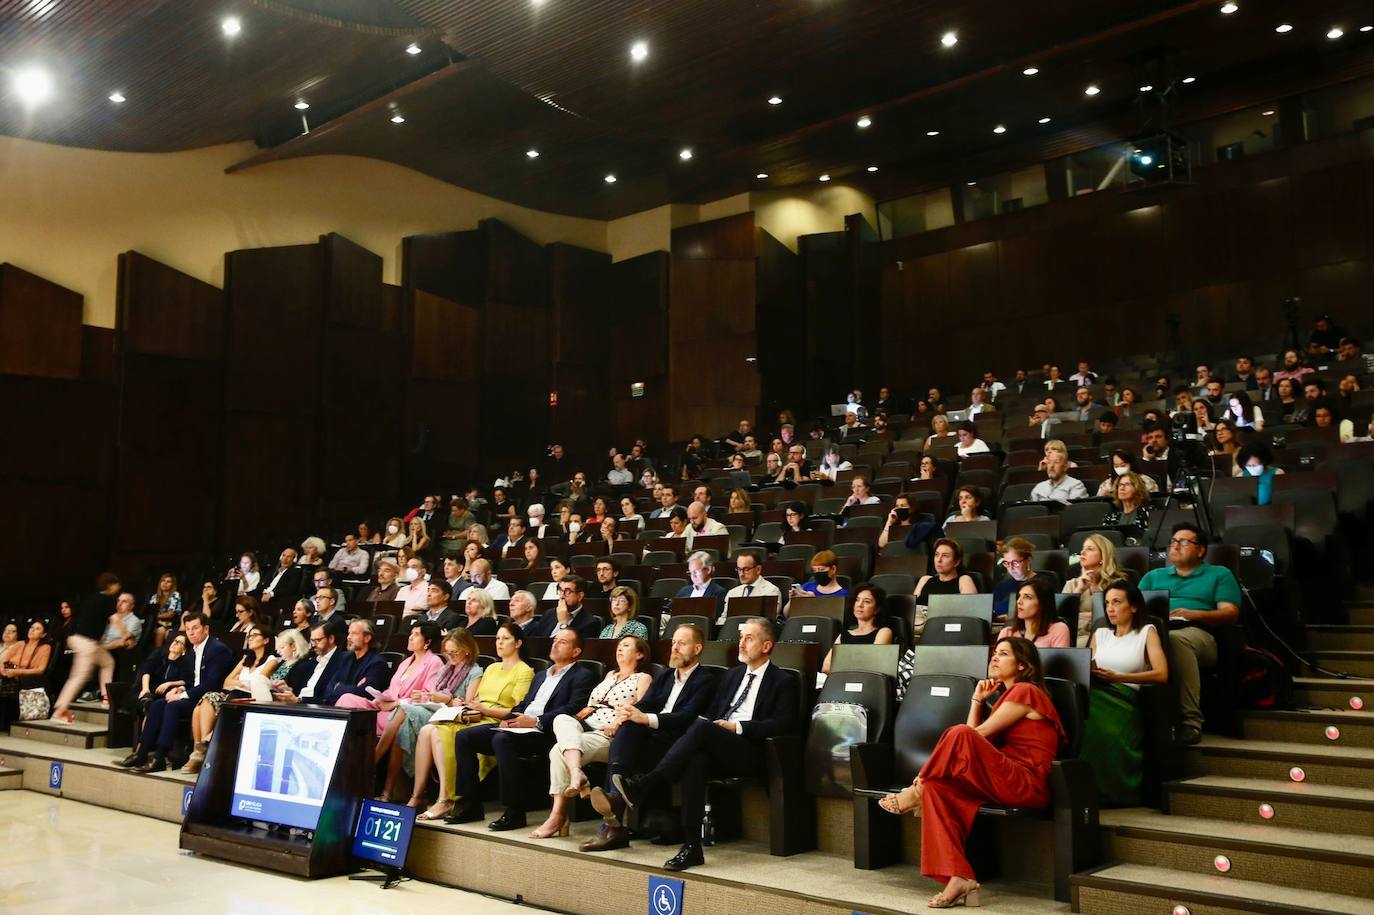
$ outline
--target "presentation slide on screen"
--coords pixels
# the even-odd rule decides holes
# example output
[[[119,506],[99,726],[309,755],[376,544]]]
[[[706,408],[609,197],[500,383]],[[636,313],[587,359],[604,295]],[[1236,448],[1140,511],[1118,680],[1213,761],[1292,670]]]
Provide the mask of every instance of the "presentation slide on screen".
[[[238,817],[312,830],[316,828],[324,799],[344,737],[347,720],[248,712],[245,717],[234,784],[231,813]]]

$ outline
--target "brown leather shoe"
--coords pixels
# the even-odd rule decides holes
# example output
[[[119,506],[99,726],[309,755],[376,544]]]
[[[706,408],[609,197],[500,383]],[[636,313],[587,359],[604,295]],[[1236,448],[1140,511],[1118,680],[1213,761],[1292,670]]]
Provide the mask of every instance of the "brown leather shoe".
[[[630,845],[628,828],[603,823],[596,836],[581,843],[579,850],[586,852],[596,852],[626,848]]]
[[[590,790],[590,798],[593,808],[608,821],[613,820],[618,825],[623,825],[626,806],[623,799],[618,795],[608,794],[602,787],[595,787]]]

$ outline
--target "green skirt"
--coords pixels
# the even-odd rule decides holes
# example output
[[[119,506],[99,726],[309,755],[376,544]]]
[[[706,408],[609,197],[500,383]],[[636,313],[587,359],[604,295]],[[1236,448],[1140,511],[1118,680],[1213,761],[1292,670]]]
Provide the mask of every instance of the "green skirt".
[[[1134,806],[1139,804],[1142,770],[1143,725],[1138,703],[1138,692],[1122,684],[1094,681],[1090,693],[1090,705],[1080,757],[1089,763],[1094,773],[1101,806]]]

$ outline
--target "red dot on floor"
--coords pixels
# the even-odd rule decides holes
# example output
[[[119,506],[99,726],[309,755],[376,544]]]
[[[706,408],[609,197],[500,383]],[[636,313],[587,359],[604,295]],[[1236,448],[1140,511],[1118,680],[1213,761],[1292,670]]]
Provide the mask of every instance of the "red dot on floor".
[[[1226,855],[1217,855],[1214,859],[1214,865],[1217,871],[1223,873],[1227,873],[1231,868],[1231,861]]]
[[[1172,915],[1191,915],[1190,909],[1186,906],[1181,904],[1175,906],[1172,911]]]
[[[1360,710],[1363,708],[1364,704],[1362,697],[1358,696],[1352,696],[1349,702],[1351,709]]]
[[[1295,782],[1301,782],[1305,780],[1305,771],[1300,767],[1294,766],[1289,771],[1289,777]]]
[[[1328,725],[1325,730],[1325,736],[1330,740],[1334,741],[1340,739],[1340,731],[1338,727],[1334,725]]]
[[[1273,807],[1267,803],[1263,803],[1259,806],[1258,811],[1260,816],[1265,819],[1272,819],[1275,812]]]

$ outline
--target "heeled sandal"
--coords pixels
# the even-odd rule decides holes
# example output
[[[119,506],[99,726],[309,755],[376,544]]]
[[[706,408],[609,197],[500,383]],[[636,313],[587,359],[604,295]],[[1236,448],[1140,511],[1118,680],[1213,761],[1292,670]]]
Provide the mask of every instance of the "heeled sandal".
[[[566,837],[570,835],[570,820],[565,818],[557,829],[552,832],[545,832],[543,825],[530,833],[528,837],[532,839],[543,839],[555,837]]]
[[[569,786],[563,790],[563,795],[565,798],[572,799],[580,797],[585,798],[590,798],[591,787],[590,782],[584,771],[578,770],[578,777],[571,780]]]
[[[912,785],[897,793],[887,795],[879,801],[879,805],[886,811],[898,815],[904,815],[918,809],[921,805],[920,795],[916,792],[916,786]],[[910,798],[909,802],[904,803],[904,799]]]
[[[442,820],[452,812],[455,806],[454,802],[448,801],[440,801],[431,806],[429,809],[417,815],[416,819],[422,821],[427,821]]]
[[[950,897],[943,891],[930,899],[927,904],[927,908],[949,908],[957,906],[974,907],[980,907],[980,883],[975,883],[958,896]]]

